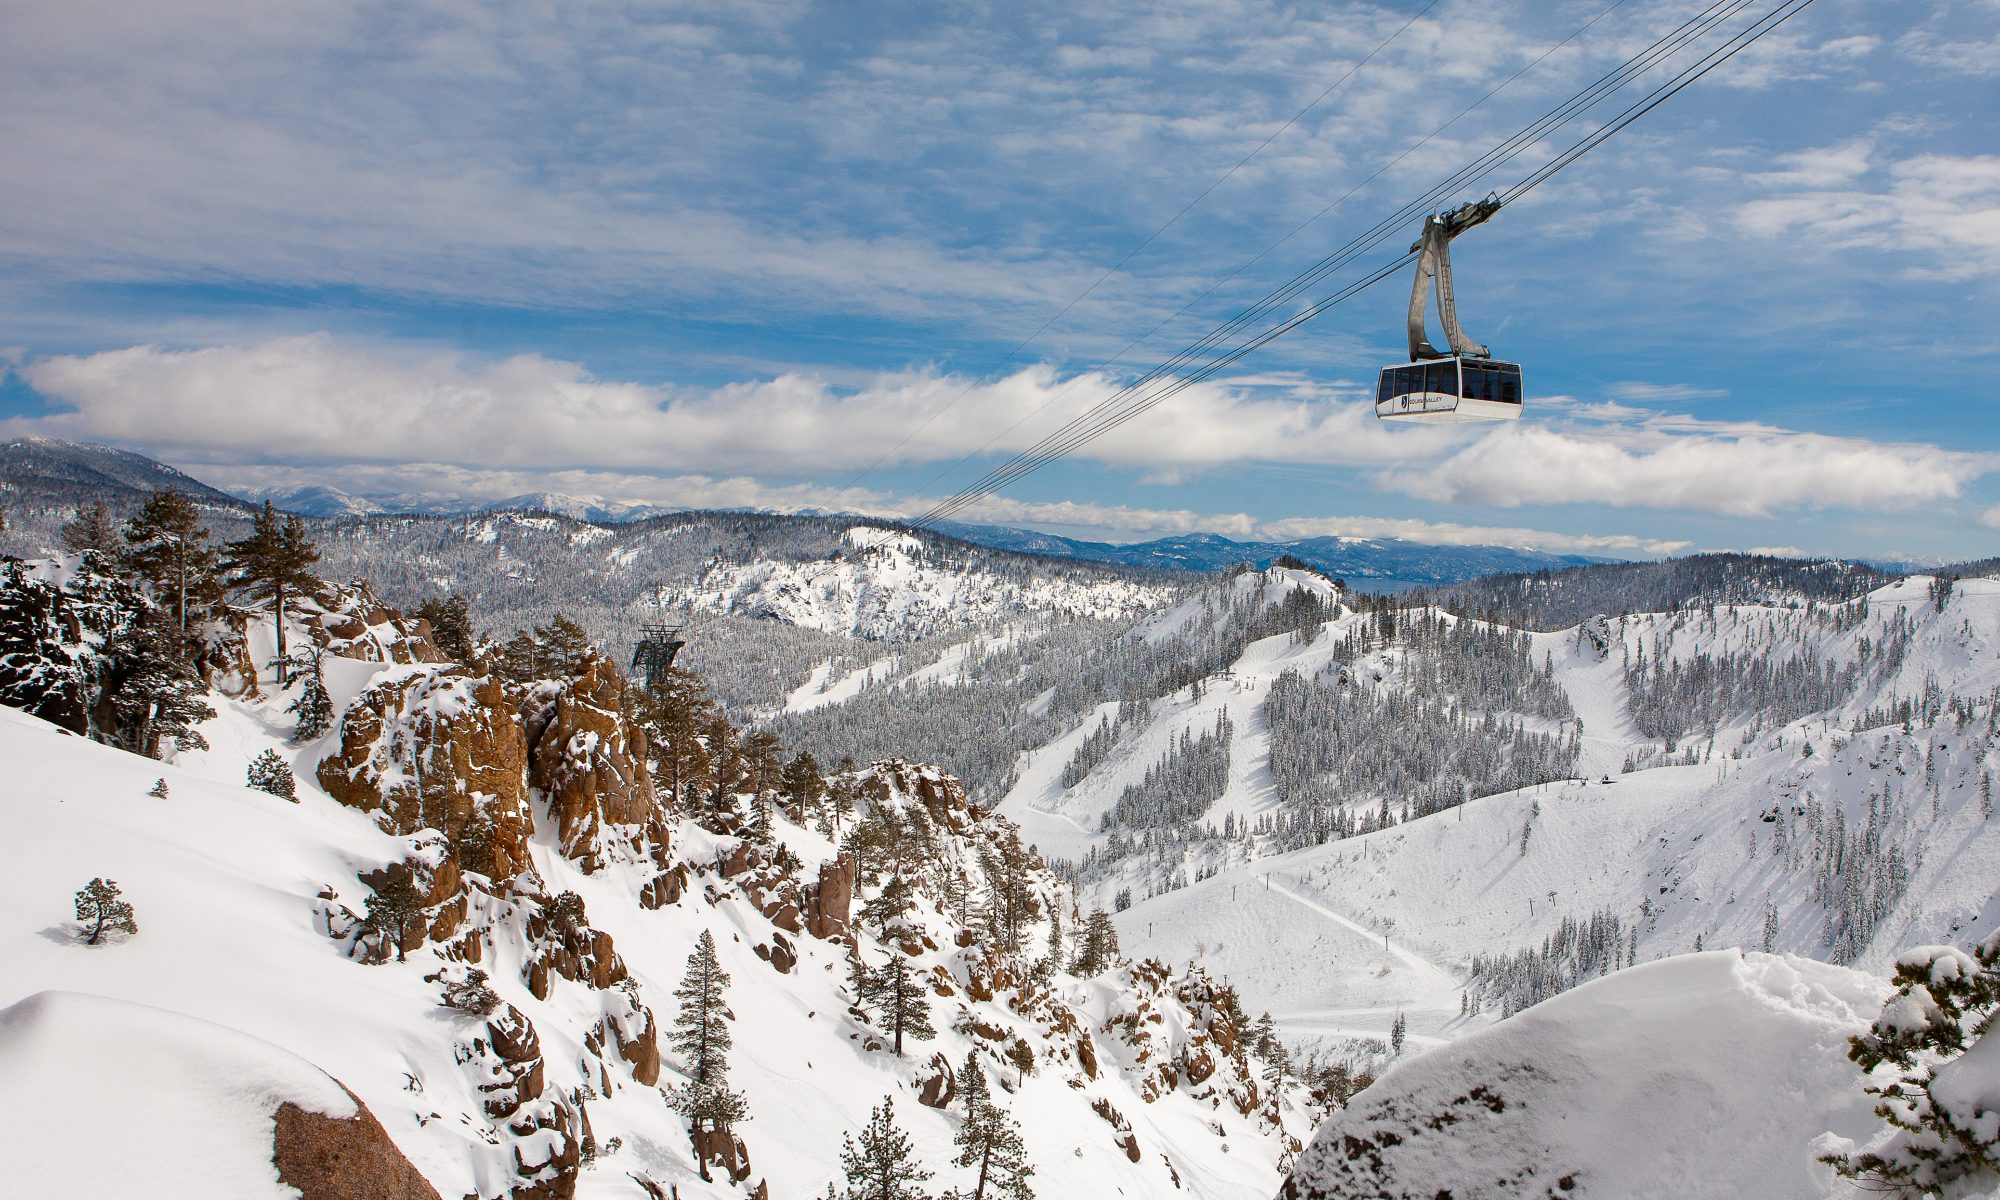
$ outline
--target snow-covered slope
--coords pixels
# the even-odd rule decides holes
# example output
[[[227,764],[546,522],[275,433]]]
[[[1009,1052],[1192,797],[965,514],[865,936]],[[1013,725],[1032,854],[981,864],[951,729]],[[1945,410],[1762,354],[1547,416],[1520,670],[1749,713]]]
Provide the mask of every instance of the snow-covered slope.
[[[1009,577],[980,567],[942,569],[931,564],[924,543],[906,534],[858,525],[845,533],[846,550],[830,559],[805,562],[714,563],[688,583],[663,589],[660,599],[665,607],[766,619],[872,641],[912,641],[958,630],[988,628],[1022,616],[1131,617],[1159,606],[1174,593],[1171,587],[1118,578]]]
[[[1053,742],[1026,755],[1003,806],[1045,850],[1084,864],[1090,890],[1102,903],[1131,898],[1117,918],[1127,946],[1224,973],[1297,1040],[1329,1044],[1364,1035],[1384,1040],[1400,1014],[1415,1045],[1456,1036],[1549,993],[1553,961],[1512,958],[1595,918],[1621,939],[1618,966],[1707,947],[1766,948],[1883,971],[1904,947],[1929,942],[1964,944],[2000,924],[2000,735],[2000,579],[1963,579],[1944,592],[1922,577],[1894,584],[1848,604],[1724,605],[1593,621],[1586,628],[1528,635],[1528,660],[1560,688],[1581,728],[1574,776],[1402,820],[1403,796],[1352,792],[1349,807],[1365,816],[1391,800],[1391,827],[1292,850],[1262,830],[1287,808],[1272,780],[1273,738],[1265,713],[1275,680],[1286,672],[1386,694],[1409,686],[1412,653],[1372,632],[1373,617],[1345,606],[1309,640],[1283,635],[1250,642],[1225,670],[1126,714],[1110,751],[1066,787],[1063,772],[1116,705],[1091,713]],[[1198,820],[1166,830],[1105,828],[1106,816],[1184,734],[1214,729],[1225,713],[1230,731],[1227,784]],[[1163,637],[1204,617],[1199,596],[1148,619],[1146,636]],[[1381,755],[1423,753],[1437,732],[1420,726],[1393,732]],[[1324,586],[1271,573],[1232,580],[1237,591]],[[1644,732],[1639,712],[1680,732]],[[1627,680],[1644,663],[1643,688]]]
[[[357,1115],[356,1103],[333,1079],[301,1058],[234,1029],[152,1006],[69,992],[41,992],[0,1011],[0,1123],[10,1139],[9,1194],[23,1200],[129,1194],[139,1163],[152,1179],[151,1196],[221,1196],[275,1200],[298,1195],[281,1182],[273,1161],[273,1114],[284,1103],[339,1119]]]
[[[1648,963],[1597,981],[1452,1045],[1400,1063],[1321,1127],[1281,1195],[1287,1200],[1579,1197],[1673,1200],[1699,1196],[1792,1200],[1864,1195],[1815,1160],[1825,1135],[1865,1140],[1880,1125],[1860,1087],[1860,1071],[1845,1058],[1846,1038],[1864,1030],[1890,989],[1870,975],[1803,959],[1729,950]]]
[[[441,872],[442,835],[385,833],[388,815],[343,806],[315,784],[315,764],[342,745],[339,729],[306,746],[287,740],[286,696],[265,681],[262,698],[211,697],[219,714],[204,726],[211,748],[169,766],[99,745],[12,710],[0,710],[0,797],[18,853],[0,878],[0,1007],[54,990],[95,997],[107,1047],[150,1036],[148,1022],[196,1018],[330,1075],[357,1095],[442,1196],[561,1195],[642,1196],[641,1177],[686,1198],[738,1196],[761,1180],[773,1196],[815,1196],[839,1176],[839,1145],[887,1097],[925,1165],[950,1182],[959,1109],[924,1103],[970,1054],[985,1060],[999,1101],[1021,1125],[1042,1196],[1179,1195],[1225,1200],[1271,1194],[1310,1126],[1297,1102],[1269,1092],[1229,992],[1201,976],[1140,963],[1091,978],[1023,973],[1052,935],[1045,915],[1022,929],[1023,956],[998,956],[925,884],[904,945],[860,931],[857,953],[874,968],[900,955],[931,985],[935,1034],[892,1054],[880,1027],[855,1015],[844,919],[824,939],[800,932],[797,903],[837,865],[834,842],[777,814],[767,843],[686,821],[671,829],[671,867],[628,848],[640,828],[600,827],[580,844],[552,794],[534,793],[527,862],[509,885],[460,887],[402,961],[373,962],[350,917],[400,862]],[[711,933],[731,983],[731,1084],[745,1092],[752,1120],[738,1127],[751,1159],[743,1184],[699,1178],[684,1123],[655,1088],[684,1082],[677,1059],[655,1057],[689,953],[701,933]],[[925,808],[931,860],[962,872],[965,894],[983,894],[983,865],[1006,826],[972,811],[943,775],[885,765],[858,776],[864,812]],[[481,699],[434,664],[354,662],[344,683],[377,746],[419,746],[428,721],[458,721]],[[88,1089],[39,1089],[39,1179],[96,1179],[62,1164],[94,1152]],[[69,920],[72,893],[99,876],[116,881],[137,911],[139,934],[84,947]],[[440,1006],[439,973],[454,979],[476,961],[503,1002],[490,1018]],[[297,803],[241,786],[250,759],[275,749],[299,776]],[[124,1079],[131,1103],[174,1104],[165,1055]],[[50,1077],[49,1037],[38,1033],[0,1048],[31,1079]],[[254,1109],[275,1093],[253,1073],[235,1072],[215,1105]],[[551,897],[575,891],[590,925],[576,936],[552,932]],[[394,753],[353,776],[387,791],[413,783]],[[1064,886],[1036,867],[1032,886],[1075,927]],[[67,1194],[132,1192],[135,1165],[108,1159],[93,1164],[124,1185]],[[872,873],[859,881],[857,906],[882,884]],[[581,1164],[557,1170],[587,1129]],[[408,694],[405,717],[380,699]],[[577,732],[570,749],[608,735]],[[147,1128],[172,1136],[165,1116]]]

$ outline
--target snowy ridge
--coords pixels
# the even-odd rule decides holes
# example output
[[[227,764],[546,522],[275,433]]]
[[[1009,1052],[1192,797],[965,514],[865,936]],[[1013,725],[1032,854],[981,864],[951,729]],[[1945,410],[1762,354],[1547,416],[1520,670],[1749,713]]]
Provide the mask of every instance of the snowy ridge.
[[[661,589],[662,607],[771,620],[870,641],[908,642],[968,628],[987,628],[1023,616],[1134,617],[1162,604],[1174,593],[1172,588],[1111,577],[1087,581],[1076,578],[1010,578],[976,567],[940,569],[931,565],[923,542],[890,531],[858,526],[846,531],[847,550],[825,560],[793,563],[763,560],[745,564],[714,562],[689,583]]]
[[[1589,984],[1458,1044],[1405,1061],[1324,1124],[1282,1193],[1285,1200],[1327,1200],[1360,1195],[1396,1198],[1598,1196],[1666,1200],[1692,1196],[1801,1200],[1866,1194],[1832,1179],[1832,1169],[1816,1162],[1824,1136],[1864,1138],[1878,1125],[1845,1057],[1846,1038],[1865,1029],[1889,988],[1857,972],[1800,959],[1724,950],[1650,963]]]

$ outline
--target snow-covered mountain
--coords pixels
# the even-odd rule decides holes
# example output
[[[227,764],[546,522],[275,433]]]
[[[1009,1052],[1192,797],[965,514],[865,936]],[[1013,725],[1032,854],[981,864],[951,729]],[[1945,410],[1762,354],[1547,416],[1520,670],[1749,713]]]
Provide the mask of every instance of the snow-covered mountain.
[[[842,548],[825,559],[807,562],[712,563],[687,583],[661,590],[662,608],[771,620],[867,641],[911,642],[968,629],[991,628],[1023,618],[1051,616],[1108,620],[1137,617],[1170,601],[1179,589],[1168,585],[1114,577],[1063,577],[997,573],[976,562],[963,565],[938,560],[924,540],[892,529],[857,524],[842,533]]]
[[[177,469],[138,454],[103,445],[34,436],[0,442],[0,494],[10,510],[53,508],[67,510],[81,503],[103,500],[118,510],[137,503],[152,491],[168,488],[180,489],[204,507],[246,510],[250,507],[241,499],[211,487]]]
[[[646,740],[601,659],[528,683],[442,661],[423,629],[361,593],[335,591],[294,605],[292,643],[316,646],[335,722],[317,736],[294,736],[302,681],[281,689],[263,668],[276,639],[268,614],[216,633],[234,664],[196,729],[205,743],[161,764],[0,706],[0,800],[27,855],[0,879],[1,1121],[37,1132],[36,1153],[14,1155],[8,1194],[36,1198],[124,1192],[168,1164],[212,1161],[215,1169],[150,1181],[154,1194],[279,1196],[300,1183],[300,1144],[417,1172],[437,1196],[812,1196],[841,1177],[840,1146],[888,1102],[920,1168],[953,1182],[969,1061],[990,1078],[993,1101],[1019,1129],[1042,1195],[1271,1194],[1311,1127],[1303,1092],[1269,1084],[1250,1018],[1229,988],[1200,971],[1105,956],[1078,974],[1089,922],[1003,819],[970,805],[956,782],[936,770],[887,761],[829,778],[830,792],[654,794]],[[46,670],[8,675],[9,697],[114,686],[99,666],[126,618],[108,610],[67,626],[63,604],[115,604],[75,562],[36,574],[58,591],[7,593],[8,636],[38,627],[9,665],[42,660]],[[671,1040],[689,957],[706,934],[726,975],[729,1082],[748,1106],[730,1134],[706,1136],[702,1167],[675,1099],[692,1064]],[[72,895],[94,878],[116,882],[138,926],[88,946],[70,917]],[[897,1048],[883,999],[856,987],[858,962],[877,980],[900,969],[930,1010]],[[116,1116],[123,1146],[161,1149],[158,1163],[102,1153],[100,1120]],[[686,754],[739,754],[713,728],[671,755],[674,772],[694,771]],[[273,762],[288,768],[294,795],[273,794]]]

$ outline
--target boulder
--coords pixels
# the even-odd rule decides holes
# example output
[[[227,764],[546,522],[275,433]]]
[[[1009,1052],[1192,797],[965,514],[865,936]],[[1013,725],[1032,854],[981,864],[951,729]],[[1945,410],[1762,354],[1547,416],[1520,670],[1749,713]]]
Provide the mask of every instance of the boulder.
[[[920,1103],[936,1109],[947,1108],[956,1094],[954,1070],[944,1055],[940,1052],[934,1053],[926,1068],[919,1075],[917,1081]]]
[[[299,1192],[302,1200],[438,1200],[438,1193],[400,1151],[365,1104],[354,1097],[355,1116],[343,1118],[320,1113],[286,1100],[274,1113],[274,1163],[281,1181]]]

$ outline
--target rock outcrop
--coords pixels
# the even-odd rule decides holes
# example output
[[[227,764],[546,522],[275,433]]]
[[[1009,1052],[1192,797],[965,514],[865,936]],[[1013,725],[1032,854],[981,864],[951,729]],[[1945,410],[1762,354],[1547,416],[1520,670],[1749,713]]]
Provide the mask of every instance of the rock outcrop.
[[[302,606],[301,617],[316,648],[322,652],[359,661],[404,664],[441,663],[447,659],[431,639],[428,623],[419,618],[409,618],[380,601],[366,581],[357,581],[342,587],[324,586],[312,605]]]
[[[647,764],[648,746],[644,732],[630,721],[623,707],[623,684],[607,659],[590,658],[579,673],[565,681],[543,681],[530,688],[521,705],[522,722],[529,751],[529,782],[546,798],[562,852],[590,873],[603,867],[607,855],[622,850],[651,854],[662,867],[671,834],[658,806]]]
[[[319,762],[318,783],[339,802],[375,814],[386,831],[406,835],[427,828],[439,830],[449,838],[464,868],[504,884],[528,867],[527,841],[533,825],[527,802],[528,743],[502,682],[494,678],[471,678],[434,665],[392,669],[352,700],[341,718],[338,751]]]

